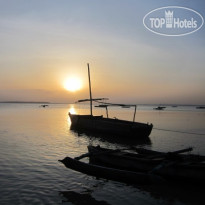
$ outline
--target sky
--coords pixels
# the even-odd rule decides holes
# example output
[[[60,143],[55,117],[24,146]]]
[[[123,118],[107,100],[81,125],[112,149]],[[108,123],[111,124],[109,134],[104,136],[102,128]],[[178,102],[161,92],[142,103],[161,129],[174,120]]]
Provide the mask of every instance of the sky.
[[[201,0],[155,0],[59,0],[0,0],[0,101],[40,101],[66,103],[71,103],[77,100],[89,97],[87,73],[87,62],[90,65],[93,97],[108,97],[111,102],[145,104],[205,104],[205,26],[196,32],[186,36],[174,37],[158,35],[147,30],[143,24],[143,19],[146,14],[156,8],[168,6],[181,6],[193,9],[198,12],[205,18],[205,2]],[[82,88],[74,93],[65,89],[63,84],[68,77],[78,77],[82,82]]]

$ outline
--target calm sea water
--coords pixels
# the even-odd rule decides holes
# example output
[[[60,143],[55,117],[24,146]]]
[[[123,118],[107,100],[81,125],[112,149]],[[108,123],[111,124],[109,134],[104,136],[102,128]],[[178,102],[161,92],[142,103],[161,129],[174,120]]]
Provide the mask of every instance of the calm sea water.
[[[172,151],[189,147],[194,147],[193,153],[205,155],[205,135],[190,134],[175,132],[163,131],[158,129],[163,129],[183,132],[205,134],[205,110],[198,110],[194,107],[188,106],[168,107],[163,111],[159,111],[153,110],[153,106],[139,106],[136,115],[136,121],[154,123],[154,128],[148,141],[134,143],[127,140],[123,140],[104,139],[97,137],[91,137],[84,134],[79,135],[70,130],[70,121],[68,117],[68,111],[84,114],[89,112],[88,106],[82,105],[80,106],[64,104],[51,104],[45,108],[40,107],[39,104],[28,104],[0,103],[0,204],[102,204],[119,205],[126,204],[131,205],[137,204],[141,205],[148,204],[154,205],[161,204],[169,205],[172,204],[203,204],[204,198],[200,188],[190,186],[181,188],[180,186],[158,188],[150,186],[133,186],[88,176],[68,169],[58,162],[58,159],[62,159],[66,156],[75,157],[87,152],[87,146],[90,144],[113,148],[128,148],[131,146],[140,146],[154,150],[165,151]],[[133,110],[125,109],[112,108],[109,113],[111,117],[132,120]],[[95,109],[95,114],[105,114],[104,110]]]

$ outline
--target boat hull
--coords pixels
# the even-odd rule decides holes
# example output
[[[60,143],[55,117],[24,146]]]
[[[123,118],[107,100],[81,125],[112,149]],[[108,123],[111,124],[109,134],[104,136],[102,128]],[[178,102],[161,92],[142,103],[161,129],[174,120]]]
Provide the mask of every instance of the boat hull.
[[[83,130],[88,131],[102,133],[104,133],[119,136],[124,136],[135,137],[144,138],[149,136],[152,130],[153,126],[152,124],[147,124],[122,120],[106,118],[104,118],[101,116],[81,115],[76,115],[68,113],[71,120],[71,129]]]
[[[196,156],[191,155],[189,160],[188,157],[184,156],[184,160],[180,158],[183,158],[183,156],[179,156],[180,159],[166,160],[168,159],[162,157],[158,157],[154,159],[150,159],[137,154],[130,154],[126,152],[117,151],[113,150],[105,149],[98,147],[88,146],[89,153],[91,153],[90,158],[90,162],[95,164],[102,165],[110,167],[123,169],[126,170],[145,172],[150,172],[150,171],[167,179],[170,179],[184,181],[188,181],[200,183],[205,183],[205,164],[197,161]],[[198,160],[203,160],[203,158],[199,156]]]
[[[98,177],[112,180],[122,182],[134,184],[147,184],[154,183],[158,184],[166,182],[162,179],[163,178],[150,174],[146,174],[138,172],[134,172],[111,168],[89,164],[79,161],[69,157],[67,157],[62,160],[58,160],[63,163],[66,167],[85,174]]]

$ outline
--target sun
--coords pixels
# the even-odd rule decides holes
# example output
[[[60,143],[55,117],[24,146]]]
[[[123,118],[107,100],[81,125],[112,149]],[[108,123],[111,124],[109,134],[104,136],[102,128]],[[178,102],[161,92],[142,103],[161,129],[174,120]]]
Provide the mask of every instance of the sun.
[[[64,88],[69,91],[74,92],[80,90],[82,86],[82,83],[80,79],[75,77],[71,77],[69,78],[64,81]]]

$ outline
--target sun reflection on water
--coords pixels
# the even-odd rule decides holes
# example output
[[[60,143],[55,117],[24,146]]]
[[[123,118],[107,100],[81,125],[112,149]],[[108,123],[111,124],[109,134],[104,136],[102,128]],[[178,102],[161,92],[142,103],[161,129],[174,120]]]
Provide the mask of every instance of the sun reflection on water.
[[[73,107],[75,106],[71,106],[68,111],[68,113],[75,114],[77,114],[76,109]],[[67,121],[69,125],[71,125],[71,121],[69,116],[68,114]]]
[[[70,107],[68,112],[72,114],[76,114],[76,110],[73,106],[71,107]]]

